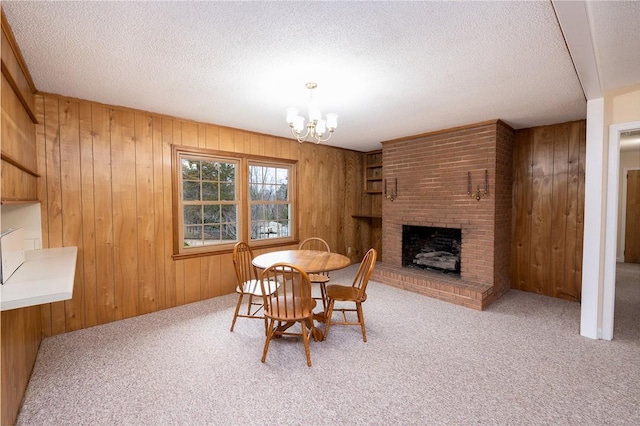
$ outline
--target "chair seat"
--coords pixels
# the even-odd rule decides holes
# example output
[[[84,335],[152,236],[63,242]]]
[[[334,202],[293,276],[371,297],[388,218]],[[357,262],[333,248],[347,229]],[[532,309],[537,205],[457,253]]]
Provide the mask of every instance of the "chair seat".
[[[266,310],[265,315],[270,318],[280,321],[293,321],[308,318],[313,314],[313,310],[316,305],[316,301],[313,299],[306,300],[305,303],[301,303],[299,299],[294,302],[290,299],[286,299],[282,296],[273,299],[270,306],[275,310],[277,306],[277,312],[271,312],[271,308]]]
[[[318,274],[309,274],[310,281],[313,283],[325,283],[329,281],[330,279],[330,277],[326,275]]]
[[[346,286],[334,284],[327,286],[326,290],[328,298],[338,301],[355,301],[364,302],[367,297],[365,292],[362,299],[358,299],[358,289],[354,287],[350,286]]]
[[[262,296],[262,292],[261,285],[259,280],[252,279],[243,283],[242,290],[239,285],[236,288],[236,292],[239,293],[251,294],[257,296]],[[277,282],[272,281],[268,281],[268,288],[265,290],[270,294],[274,293],[279,285]]]

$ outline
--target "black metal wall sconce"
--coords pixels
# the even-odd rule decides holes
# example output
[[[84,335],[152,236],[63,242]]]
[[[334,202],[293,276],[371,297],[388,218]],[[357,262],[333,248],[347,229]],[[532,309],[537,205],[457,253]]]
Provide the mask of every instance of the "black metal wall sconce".
[[[468,172],[467,181],[467,192],[469,197],[475,197],[478,202],[482,198],[488,194],[489,184],[489,175],[488,170],[485,170],[484,183],[484,191],[481,190],[480,185],[477,186],[477,190],[475,193],[472,191],[472,187],[471,172]]]
[[[384,197],[389,200],[393,202],[397,197],[397,178],[394,178],[394,183],[393,187],[389,193],[387,190],[387,179],[384,180]]]

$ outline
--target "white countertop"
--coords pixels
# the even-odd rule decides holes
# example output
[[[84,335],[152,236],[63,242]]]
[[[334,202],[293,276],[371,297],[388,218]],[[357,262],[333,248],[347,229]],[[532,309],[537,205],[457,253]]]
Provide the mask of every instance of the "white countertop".
[[[4,284],[0,285],[0,306],[2,311],[72,299],[77,256],[77,247],[64,247],[29,251],[25,251],[25,261]]]

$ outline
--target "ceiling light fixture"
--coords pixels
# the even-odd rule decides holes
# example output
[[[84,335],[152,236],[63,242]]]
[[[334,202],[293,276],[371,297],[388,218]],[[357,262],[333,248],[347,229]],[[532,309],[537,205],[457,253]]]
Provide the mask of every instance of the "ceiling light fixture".
[[[318,144],[329,140],[337,126],[337,120],[338,116],[334,113],[330,113],[326,115],[326,119],[322,119],[319,106],[313,99],[313,90],[318,87],[316,83],[310,82],[304,86],[310,91],[309,118],[308,123],[304,126],[304,118],[298,114],[298,109],[294,108],[287,108],[286,120],[289,125],[293,136],[301,143],[310,138]]]

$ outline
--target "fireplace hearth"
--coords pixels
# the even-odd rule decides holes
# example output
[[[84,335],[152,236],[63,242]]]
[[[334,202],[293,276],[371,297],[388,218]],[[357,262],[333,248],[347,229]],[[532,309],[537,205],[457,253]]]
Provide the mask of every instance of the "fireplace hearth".
[[[407,225],[403,225],[402,230],[402,266],[409,268],[417,268],[430,270],[438,272],[460,275],[461,254],[461,230],[453,228],[429,227]]]

